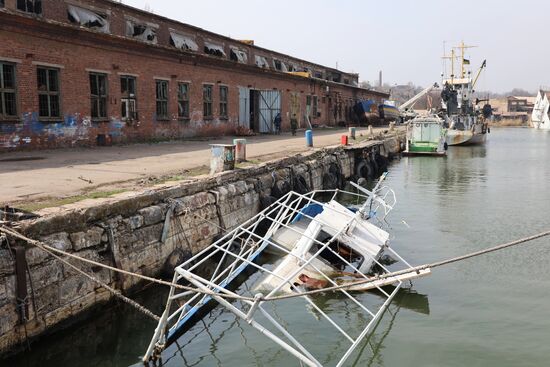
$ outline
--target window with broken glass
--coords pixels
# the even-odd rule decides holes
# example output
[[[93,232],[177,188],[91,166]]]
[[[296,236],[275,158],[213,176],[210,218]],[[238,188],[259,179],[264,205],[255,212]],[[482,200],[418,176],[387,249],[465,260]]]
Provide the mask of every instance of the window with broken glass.
[[[121,86],[121,118],[126,121],[132,121],[137,120],[138,116],[137,111],[136,82],[136,78],[132,76],[126,76],[122,75],[120,80]]]
[[[59,78],[59,70],[54,68],[38,67],[37,70],[37,80],[39,103],[39,116],[41,119],[58,118],[60,117],[60,101]]]
[[[17,0],[17,9],[28,13],[36,14],[38,15],[42,13],[42,1],[40,0]],[[2,4],[3,6],[3,2],[2,0]]]
[[[194,39],[194,38],[176,33],[172,32],[170,32],[170,45],[175,47],[179,49],[190,51],[198,51],[198,46]]]
[[[73,23],[102,32],[107,33],[109,32],[109,24],[106,14],[87,9],[86,9],[71,5],[69,5],[67,9],[68,9],[68,20]]]
[[[204,45],[204,53],[219,57],[226,57],[226,55],[223,46],[207,42],[205,42]]]
[[[230,59],[237,62],[245,64],[249,63],[248,62],[248,56],[246,51],[243,51],[238,49],[234,47],[230,47]]]
[[[190,115],[189,110],[189,83],[178,83],[178,118],[184,120],[189,119]]]
[[[211,85],[203,85],[203,118],[211,118],[212,116],[212,92],[213,86]]]
[[[157,32],[156,27],[148,24],[142,24],[131,21],[126,21],[126,35],[133,38],[144,41],[156,44],[157,42]]]
[[[156,80],[156,116],[158,120],[169,120],[168,109],[168,81],[162,80]]]
[[[5,119],[16,118],[17,114],[16,97],[16,85],[15,64],[0,62],[0,118]]]
[[[92,119],[97,120],[103,120],[107,119],[107,75],[98,73],[90,73],[89,77],[90,79],[91,103],[91,115]]]
[[[228,87],[226,86],[220,86],[219,93],[220,91],[220,117],[223,118],[227,118],[228,116]]]

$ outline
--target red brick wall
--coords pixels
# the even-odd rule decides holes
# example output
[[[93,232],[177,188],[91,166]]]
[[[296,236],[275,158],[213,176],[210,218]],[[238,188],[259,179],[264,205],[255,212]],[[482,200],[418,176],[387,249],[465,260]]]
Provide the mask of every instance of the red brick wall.
[[[348,107],[357,99],[381,97],[371,95],[365,90],[262,70],[253,66],[245,66],[227,61],[219,61],[207,56],[191,57],[176,50],[118,39],[108,35],[97,35],[85,30],[74,30],[29,19],[0,13],[7,21],[0,24],[0,60],[15,60],[18,85],[18,121],[0,122],[0,151],[19,149],[34,149],[96,144],[98,133],[112,137],[113,142],[141,141],[187,137],[204,134],[213,135],[229,132],[238,121],[239,107],[238,86],[269,90],[277,89],[282,92],[283,130],[289,127],[290,92],[299,92],[302,114],[305,110],[307,95],[318,95],[320,117],[314,118],[313,123],[333,125],[340,121],[334,119],[333,109],[337,101]],[[37,65],[42,63],[58,65],[60,71],[61,107],[63,118],[54,122],[43,122],[38,119]],[[99,70],[108,74],[108,121],[102,122],[91,121],[89,70]],[[121,122],[120,91],[120,75],[125,73],[137,76],[137,107],[140,121],[129,123]],[[155,117],[156,100],[155,91],[155,77],[169,80],[169,109],[170,121],[157,121]],[[190,121],[178,121],[177,116],[177,81],[190,82]],[[213,120],[203,121],[203,114],[202,83],[213,83]],[[229,89],[228,120],[219,120],[219,84],[227,85]],[[332,103],[329,110],[329,97]],[[330,90],[326,92],[327,84]]]

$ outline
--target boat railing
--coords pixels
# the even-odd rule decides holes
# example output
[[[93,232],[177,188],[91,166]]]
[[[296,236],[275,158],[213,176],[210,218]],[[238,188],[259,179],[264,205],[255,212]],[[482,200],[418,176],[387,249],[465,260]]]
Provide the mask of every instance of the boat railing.
[[[358,265],[338,252],[338,243],[348,236],[348,230],[360,225],[364,231],[372,231],[362,217],[362,211],[355,213],[346,208],[334,204],[329,209],[347,219],[345,223],[334,224],[319,221],[315,215],[304,209],[315,205],[325,209],[327,202],[321,201],[320,197],[335,196],[346,191],[340,190],[319,190],[304,194],[290,192],[244,223],[229,231],[216,242],[175,268],[175,273],[164,311],[144,357],[144,362],[157,358],[163,349],[178,338],[209,305],[220,305],[243,320],[308,366],[321,366],[320,358],[313,355],[299,336],[294,335],[286,323],[270,312],[270,304],[290,298],[302,300],[306,306],[302,310],[308,316],[307,307],[314,309],[336,332],[335,337],[350,342],[344,354],[338,358],[338,366],[343,365],[350,355],[373,328],[376,322],[402,285],[404,280],[398,276],[348,289],[341,286],[350,273],[343,274],[339,277],[322,270],[316,260],[328,253],[353,274],[353,281],[360,280],[368,282],[372,276],[361,272]],[[334,292],[339,294],[342,301],[354,306],[365,321],[357,333],[357,324],[349,325],[320,307],[307,287],[293,283],[294,278],[312,271],[326,287],[332,287]],[[373,207],[384,212],[383,220],[396,203],[395,194],[390,188],[381,186],[382,178],[372,193],[360,190],[356,193],[349,193],[372,203]],[[298,254],[276,242],[272,236],[280,229],[292,232],[299,238],[305,238],[314,245],[309,252]],[[267,249],[295,262],[292,272],[284,275],[275,272],[273,266],[258,259]],[[382,298],[382,303],[368,306],[360,301],[353,291],[375,289]],[[294,225],[298,217],[306,223],[320,223],[326,233],[333,234],[328,238],[312,237],[304,226]],[[277,284],[265,294],[249,283],[257,283],[264,277],[272,277]],[[368,252],[363,254],[384,273],[390,272],[389,268]],[[253,269],[244,280],[238,280],[245,269]],[[406,270],[412,267],[403,259],[400,266]],[[389,292],[383,287],[389,283],[396,287]],[[391,252],[396,258],[402,259],[392,248]],[[244,290],[241,282],[247,284]]]

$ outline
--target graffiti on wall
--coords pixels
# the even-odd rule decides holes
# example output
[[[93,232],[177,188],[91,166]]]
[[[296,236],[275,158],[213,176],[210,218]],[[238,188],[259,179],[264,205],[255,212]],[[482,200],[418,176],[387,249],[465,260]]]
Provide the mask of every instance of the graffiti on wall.
[[[22,115],[20,121],[16,123],[0,123],[0,150],[7,150],[23,148],[61,147],[70,147],[80,145],[95,145],[98,133],[102,132],[116,138],[122,136],[122,131],[125,126],[125,122],[113,118],[109,123],[99,122],[100,123],[92,122],[89,116],[85,116],[79,113],[65,115],[63,120],[50,122],[40,121],[37,112],[30,112]]]

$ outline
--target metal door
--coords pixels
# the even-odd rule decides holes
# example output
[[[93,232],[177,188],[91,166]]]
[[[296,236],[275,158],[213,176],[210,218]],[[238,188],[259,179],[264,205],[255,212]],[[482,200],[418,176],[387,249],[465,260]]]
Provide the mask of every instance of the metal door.
[[[274,132],[273,121],[276,115],[281,112],[281,92],[274,90],[262,90],[258,92],[259,98],[259,133],[269,133]]]
[[[245,87],[239,87],[239,125],[246,128],[250,128],[250,89]]]
[[[301,111],[300,96],[298,92],[292,92],[290,95],[290,118],[291,118],[295,115],[296,118],[299,125],[298,127],[301,127],[301,119],[300,117]]]

